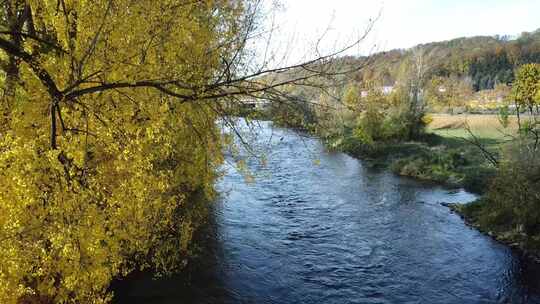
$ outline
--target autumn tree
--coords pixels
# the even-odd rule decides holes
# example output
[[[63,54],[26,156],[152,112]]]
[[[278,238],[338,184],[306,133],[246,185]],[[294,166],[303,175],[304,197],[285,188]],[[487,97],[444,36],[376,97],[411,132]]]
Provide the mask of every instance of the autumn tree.
[[[540,133],[538,117],[540,114],[540,64],[525,64],[516,70],[515,81],[512,86],[512,89],[510,97],[513,98],[516,109],[519,129],[526,138],[533,136],[533,151],[536,151],[540,142]],[[528,114],[525,118],[520,114],[523,108]],[[527,139],[525,143],[528,145]]]
[[[350,83],[345,89],[343,100],[344,105],[350,110],[353,111],[359,111],[359,110],[361,106],[361,93],[360,93],[357,85],[353,83]]]
[[[364,144],[371,145],[376,141],[385,139],[384,129],[383,127],[385,119],[385,110],[387,102],[387,98],[383,93],[380,88],[373,83],[368,86],[368,90],[366,96],[361,100],[362,106],[362,111],[359,116],[357,126],[354,132],[356,137],[361,140]]]
[[[41,303],[61,303],[68,302],[101,303],[111,298],[106,289],[110,281],[137,268],[151,267],[164,272],[171,270],[185,255],[202,206],[196,198],[198,192],[210,197],[221,159],[221,142],[215,120],[217,114],[207,101],[201,87],[219,76],[220,60],[233,56],[229,49],[237,37],[244,10],[243,4],[235,1],[91,1],[12,1],[3,2],[0,44],[4,85],[0,147],[0,179],[3,186],[0,196],[0,303],[36,302]]]
[[[516,78],[512,88],[512,96],[518,109],[525,109],[532,115],[536,115],[540,114],[538,107],[540,104],[540,64],[525,64],[516,71]]]
[[[0,303],[105,303],[112,298],[107,288],[111,280],[136,270],[149,268],[166,273],[175,269],[186,256],[193,231],[204,216],[204,201],[212,196],[214,180],[218,177],[224,143],[220,133],[219,122],[232,124],[225,106],[228,102],[242,102],[246,97],[284,99],[288,96],[279,89],[288,84],[309,85],[313,77],[327,76],[337,73],[327,65],[335,57],[358,43],[354,42],[332,53],[287,66],[270,66],[264,61],[257,66],[247,45],[264,30],[259,27],[260,1],[254,0],[168,0],[162,1],[140,0],[5,0],[0,13],[0,70],[3,89],[0,130],[0,258]],[[281,73],[295,68],[303,69],[302,75],[262,82],[260,76]]]
[[[433,72],[435,66],[433,61],[432,54],[421,48],[418,47],[411,50],[409,59],[401,64],[400,70],[400,74],[396,88],[398,90],[401,110],[400,118],[403,122],[407,130],[405,134],[406,139],[413,139],[419,135],[424,125],[422,119],[424,115],[426,106],[425,97],[425,91],[428,82]]]
[[[540,184],[540,160],[537,155],[540,144],[540,134],[538,118],[539,113],[538,108],[540,99],[538,95],[540,91],[540,64],[527,64],[520,67],[516,72],[511,95],[514,100],[519,118],[519,112],[522,108],[527,114],[518,119],[520,133],[500,151],[501,158],[498,164],[498,171],[486,194],[480,215],[480,219],[486,223],[493,224],[503,227],[510,231],[515,230],[519,231],[524,237],[526,244],[534,244],[540,238],[540,200],[538,194],[538,188]]]

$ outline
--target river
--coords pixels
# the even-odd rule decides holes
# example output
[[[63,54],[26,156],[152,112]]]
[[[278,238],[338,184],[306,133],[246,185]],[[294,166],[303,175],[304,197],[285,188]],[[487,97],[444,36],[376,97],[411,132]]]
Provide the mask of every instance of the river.
[[[345,154],[327,151],[319,141],[286,129],[274,128],[268,123],[262,123],[254,145],[265,148],[267,161],[265,165],[253,158],[247,165],[257,175],[254,182],[246,183],[244,177],[229,165],[224,165],[225,174],[217,187],[223,195],[214,206],[211,222],[202,235],[205,244],[200,256],[182,274],[157,280],[144,277],[131,279],[116,291],[116,303],[341,303],[540,303],[540,278],[538,267],[522,261],[509,249],[465,225],[463,221],[439,203],[470,202],[476,197],[462,190],[450,190],[398,177],[385,170],[374,169]]]

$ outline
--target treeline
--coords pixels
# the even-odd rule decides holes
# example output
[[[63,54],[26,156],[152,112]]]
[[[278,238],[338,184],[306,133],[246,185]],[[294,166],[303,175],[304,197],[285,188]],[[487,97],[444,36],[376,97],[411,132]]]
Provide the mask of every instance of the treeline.
[[[386,89],[385,96],[403,93],[406,85],[411,83],[411,69],[417,69],[422,75],[417,82],[419,98],[427,112],[442,112],[454,114],[467,111],[496,113],[500,107],[507,104],[510,88],[514,80],[515,70],[524,64],[540,62],[540,30],[530,33],[523,33],[517,38],[484,36],[468,38],[459,38],[448,41],[428,43],[404,50],[394,50],[374,54],[367,57],[356,57],[346,56],[333,59],[332,70],[327,70],[304,87],[301,83],[288,89],[288,99],[306,103],[306,105],[291,104],[274,98],[270,95],[264,97],[271,101],[274,113],[298,113],[304,118],[283,119],[284,124],[291,124],[293,120],[314,124],[313,114],[308,112],[312,110],[314,104],[324,103],[326,107],[342,107],[345,95],[353,86],[361,98],[366,96],[372,88]],[[302,69],[296,69],[287,73],[275,73],[261,78],[261,82],[278,80],[285,82],[296,77],[302,78],[309,72]],[[280,119],[280,115],[272,115],[271,120]]]
[[[493,89],[498,84],[511,84],[514,79],[514,70],[521,65],[529,63],[540,62],[540,29],[530,33],[526,32],[521,34],[517,39],[511,39],[507,36],[483,36],[467,38],[459,38],[448,41],[428,43],[414,47],[428,54],[429,61],[425,63],[434,67],[434,76],[443,77],[457,77],[470,82],[474,91]],[[393,50],[386,52],[378,53],[366,58],[343,58],[345,62],[362,61],[368,61],[370,66],[355,75],[355,80],[360,82],[372,79],[380,79],[384,85],[394,84],[398,79],[400,68],[403,62],[409,60],[412,55],[411,50]]]

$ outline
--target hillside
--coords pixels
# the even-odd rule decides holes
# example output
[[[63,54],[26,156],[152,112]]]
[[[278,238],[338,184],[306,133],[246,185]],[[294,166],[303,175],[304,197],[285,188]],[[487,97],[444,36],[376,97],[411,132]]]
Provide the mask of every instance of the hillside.
[[[492,89],[499,84],[510,84],[513,80],[513,72],[517,66],[528,63],[540,62],[540,29],[533,32],[524,32],[516,39],[511,39],[507,36],[481,36],[466,38],[457,38],[452,40],[419,45],[411,49],[403,50],[394,50],[375,54],[366,58],[356,58],[360,61],[369,60],[371,63],[369,67],[359,72],[355,77],[357,81],[365,81],[369,79],[378,79],[386,84],[394,84],[399,77],[401,67],[406,61],[411,59],[414,50],[420,50],[426,57],[429,65],[433,68],[433,77],[456,77],[470,84],[474,91]],[[355,60],[352,58],[347,58],[343,60]]]

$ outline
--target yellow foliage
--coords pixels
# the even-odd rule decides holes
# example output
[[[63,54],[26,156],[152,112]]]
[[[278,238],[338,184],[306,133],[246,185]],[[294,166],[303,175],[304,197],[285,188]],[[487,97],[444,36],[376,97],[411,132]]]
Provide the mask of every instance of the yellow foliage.
[[[431,115],[425,114],[427,115],[423,115],[421,119],[423,124],[427,126],[431,124],[434,120],[433,116]]]
[[[51,303],[107,303],[111,298],[106,289],[113,278],[125,275],[137,268],[152,267],[159,271],[169,272],[185,254],[200,215],[200,199],[212,195],[218,167],[222,161],[220,136],[212,103],[201,98],[183,102],[156,89],[119,87],[59,101],[57,149],[50,148],[51,126],[50,114],[52,96],[32,64],[48,71],[60,91],[81,90],[100,84],[135,83],[146,80],[175,81],[178,85],[173,93],[180,94],[192,87],[208,83],[215,73],[220,59],[230,49],[216,46],[237,34],[236,17],[241,11],[241,2],[230,0],[179,1],[83,0],[29,0],[24,4],[31,7],[34,26],[54,39],[62,51],[27,39],[22,47],[34,58],[19,65],[20,84],[10,102],[14,106],[2,108],[2,117],[10,117],[3,124],[0,139],[0,287],[0,303],[11,304],[24,302]]]

